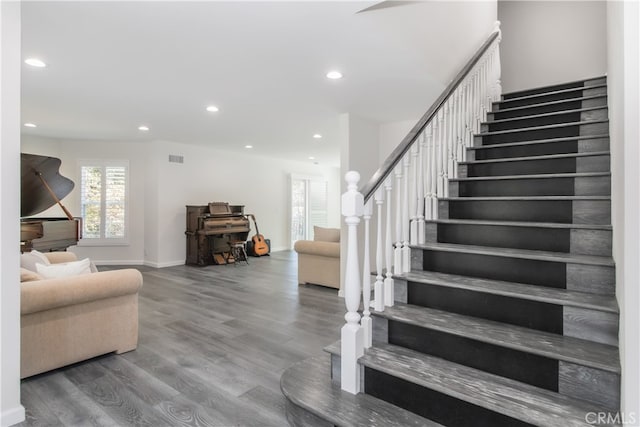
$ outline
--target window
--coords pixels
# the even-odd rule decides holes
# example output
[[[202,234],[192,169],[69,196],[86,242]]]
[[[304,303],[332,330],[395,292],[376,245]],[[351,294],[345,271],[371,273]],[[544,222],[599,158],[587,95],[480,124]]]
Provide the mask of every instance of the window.
[[[327,183],[322,177],[309,177],[296,175],[292,175],[291,180],[291,244],[298,240],[309,239],[313,239],[313,226],[327,227]]]
[[[86,245],[127,244],[128,206],[128,161],[96,161],[86,160],[80,162],[81,187],[80,191],[81,215],[83,219],[83,237],[80,243]]]

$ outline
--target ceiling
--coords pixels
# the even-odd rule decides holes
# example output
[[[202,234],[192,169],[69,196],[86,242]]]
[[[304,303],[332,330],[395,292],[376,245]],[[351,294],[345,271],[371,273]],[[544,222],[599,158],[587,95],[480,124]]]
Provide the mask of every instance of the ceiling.
[[[125,2],[22,2],[22,58],[38,57],[48,64],[44,69],[22,65],[22,121],[35,123],[37,128],[24,128],[24,133],[61,139],[137,142],[159,140],[202,145],[241,152],[250,144],[255,154],[339,166],[339,114],[349,113],[381,123],[419,118],[472,51],[465,41],[474,25],[474,15],[483,2],[347,2],[339,1],[317,2],[153,2],[147,1]],[[341,80],[329,80],[324,75],[335,68],[345,75]],[[211,103],[221,110],[215,114],[204,110]],[[137,129],[141,124],[151,128],[147,133]],[[316,133],[323,135],[321,139],[311,137]]]

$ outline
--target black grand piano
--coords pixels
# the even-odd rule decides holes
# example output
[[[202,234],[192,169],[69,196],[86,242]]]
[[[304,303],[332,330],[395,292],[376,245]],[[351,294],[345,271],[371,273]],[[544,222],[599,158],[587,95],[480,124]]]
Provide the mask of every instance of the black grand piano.
[[[81,218],[74,218],[62,204],[60,200],[69,194],[74,187],[74,182],[59,174],[61,160],[57,158],[31,154],[21,153],[21,237],[20,248],[21,252],[27,252],[34,249],[40,251],[50,251],[65,250],[70,246],[77,244],[81,236],[82,225]],[[62,209],[67,217],[30,217],[46,210],[57,203]]]

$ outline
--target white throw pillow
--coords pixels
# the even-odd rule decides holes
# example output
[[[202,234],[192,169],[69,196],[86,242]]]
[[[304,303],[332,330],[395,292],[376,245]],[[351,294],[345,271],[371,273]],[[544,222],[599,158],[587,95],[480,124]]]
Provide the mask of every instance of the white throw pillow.
[[[21,254],[21,267],[33,272],[37,272],[36,264],[50,265],[50,262],[46,256],[42,253],[36,250],[31,250],[33,251]]]
[[[64,263],[44,265],[40,263],[36,264],[37,273],[46,279],[75,276],[76,275],[87,274],[91,273],[89,257],[81,260]]]

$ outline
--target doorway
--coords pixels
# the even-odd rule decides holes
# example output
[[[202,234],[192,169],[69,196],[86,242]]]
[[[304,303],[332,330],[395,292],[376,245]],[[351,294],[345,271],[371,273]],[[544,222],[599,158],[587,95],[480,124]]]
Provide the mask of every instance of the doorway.
[[[291,248],[296,240],[313,240],[313,226],[327,227],[327,181],[322,177],[305,176],[293,174],[291,176],[291,206],[290,210],[291,226]]]

